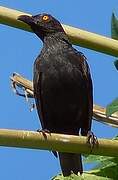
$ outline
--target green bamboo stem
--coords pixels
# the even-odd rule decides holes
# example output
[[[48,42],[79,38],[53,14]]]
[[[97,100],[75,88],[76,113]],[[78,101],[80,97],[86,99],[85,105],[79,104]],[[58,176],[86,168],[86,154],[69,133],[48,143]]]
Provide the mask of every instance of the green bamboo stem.
[[[94,50],[100,52],[114,56],[118,56],[118,41],[110,38],[93,33],[83,30],[69,26],[65,25],[62,24],[66,32],[70,39],[73,44],[77,45]],[[3,24],[18,28],[28,31],[32,32],[29,26],[26,24],[17,20],[17,16],[25,14],[30,15],[32,15],[27,13],[15,10],[0,6],[0,23]]]
[[[77,136],[60,134],[46,133],[45,136],[41,133],[36,132],[32,131],[19,130],[1,129],[0,130],[0,146],[13,147],[21,148],[40,149],[58,151],[65,152],[69,152],[86,154],[90,154],[90,153],[98,155],[113,156],[113,157],[118,156],[118,141],[116,140],[98,139],[99,145],[94,147],[91,153],[91,149],[90,146],[86,141],[86,137],[81,136]]]

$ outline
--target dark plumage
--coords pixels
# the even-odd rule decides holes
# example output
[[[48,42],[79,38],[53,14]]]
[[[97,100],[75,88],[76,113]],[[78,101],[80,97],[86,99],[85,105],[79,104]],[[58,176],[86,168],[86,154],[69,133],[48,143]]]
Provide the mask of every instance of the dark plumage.
[[[92,113],[93,107],[92,82],[90,73],[89,68],[84,55],[73,48],[60,23],[55,18],[48,14],[40,14],[35,16],[31,16],[21,15],[18,19],[28,24],[31,28],[43,42],[43,46],[42,50],[40,54],[37,58],[34,64],[34,76],[33,80],[34,88],[34,95],[36,103],[37,111],[41,121],[42,129],[46,129],[54,133],[59,133],[75,135],[79,135],[80,129],[82,135],[86,136],[91,129]],[[81,175],[82,171],[83,172],[81,156],[80,154],[66,153],[62,153],[58,152],[62,171],[64,176],[69,176],[73,171],[76,175],[79,171]]]

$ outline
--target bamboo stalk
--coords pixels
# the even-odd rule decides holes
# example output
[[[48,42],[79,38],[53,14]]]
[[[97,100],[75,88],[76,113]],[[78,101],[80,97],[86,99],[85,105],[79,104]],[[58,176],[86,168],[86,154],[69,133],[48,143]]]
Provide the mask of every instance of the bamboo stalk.
[[[70,39],[73,44],[77,45],[94,50],[100,52],[114,56],[118,56],[118,41],[104,36],[93,33],[83,30],[66,25],[62,24],[62,25]],[[32,15],[24,12],[23,12],[11,9],[1,6],[0,7],[0,23],[3,24],[17,28],[22,29],[27,31],[32,32],[32,31],[28,25],[24,23],[17,20],[18,16],[21,15],[25,14],[28,15]]]
[[[113,157],[118,156],[118,141],[116,140],[98,139],[99,144],[94,146],[94,147],[91,153],[91,149],[90,144],[87,143],[87,141],[86,137],[80,136],[66,135],[62,134],[46,133],[45,136],[42,132],[40,133],[32,131],[19,130],[1,129],[0,130],[0,146],[11,147],[23,148],[38,149],[50,150],[57,151],[75,153],[91,154],[90,153],[98,155],[113,156]]]
[[[93,109],[93,116],[95,119],[95,120],[100,122],[105,123],[113,127],[118,127],[118,113],[115,113],[109,117],[106,116],[106,110],[105,108],[98,105],[94,104]],[[28,94],[33,97],[33,86],[32,82],[28,80],[20,75],[16,73],[13,73],[13,76],[11,78],[12,82],[16,84],[16,85],[24,88]]]

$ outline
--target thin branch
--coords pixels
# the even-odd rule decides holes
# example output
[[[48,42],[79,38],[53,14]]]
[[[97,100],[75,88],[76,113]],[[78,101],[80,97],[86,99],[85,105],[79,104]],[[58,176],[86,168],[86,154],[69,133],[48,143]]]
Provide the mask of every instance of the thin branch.
[[[15,86],[19,87],[23,89],[25,89],[25,90],[27,93],[28,94],[33,98],[33,83],[20,75],[17,73],[13,73],[13,76],[11,77],[10,78],[12,82],[12,87],[15,88]]]
[[[106,113],[106,109],[100,106],[94,104],[93,111],[93,118],[95,118],[95,120],[109,125],[114,127],[118,127],[118,113],[115,113],[109,117],[107,117],[105,111]],[[26,79],[20,75],[16,73],[13,73],[13,76],[11,78],[12,83],[15,83],[17,87],[18,86],[23,87],[27,93],[28,94],[33,98],[33,86],[32,82]]]
[[[93,109],[93,118],[95,118],[95,120],[106,124],[111,126],[114,127],[118,128],[118,112],[113,113],[110,117],[107,117],[106,114],[106,108],[102,107],[98,105],[94,104]]]
[[[43,133],[33,132],[35,131],[16,130],[4,129],[0,129],[0,146],[13,147],[23,148],[40,149],[57,151],[66,152],[80,153],[81,152],[83,154],[90,154],[90,153],[98,155],[113,156],[118,156],[118,141],[116,140],[98,139],[99,145],[95,145],[92,151],[92,152],[89,144],[87,144],[87,140],[86,137],[80,136],[66,135],[62,134],[46,133],[44,137]]]
[[[64,26],[65,31],[69,37],[72,43],[76,45],[77,45],[94,50],[100,52],[111,55],[116,56],[118,56],[118,41],[110,38],[93,33],[83,30],[69,26],[65,25],[62,24],[63,28]],[[27,13],[15,10],[0,6],[0,23],[3,24],[17,28],[22,29],[27,31],[32,32],[32,31],[28,25],[24,23],[17,20],[17,17],[20,15],[26,14],[27,15],[32,15]]]

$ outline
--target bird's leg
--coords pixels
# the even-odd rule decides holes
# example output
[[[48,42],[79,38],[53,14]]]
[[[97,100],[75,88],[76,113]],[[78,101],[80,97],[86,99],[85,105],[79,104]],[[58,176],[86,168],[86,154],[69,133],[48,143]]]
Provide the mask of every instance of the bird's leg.
[[[46,129],[41,129],[43,130],[38,129],[37,132],[42,133],[42,135],[43,135],[45,139],[47,139],[47,135],[45,134],[49,134],[51,137],[51,132],[50,131]]]
[[[88,131],[87,136],[87,143],[90,145],[91,149],[91,153],[95,145],[97,145],[98,147],[99,142],[98,144],[98,139],[97,138],[92,131]]]

